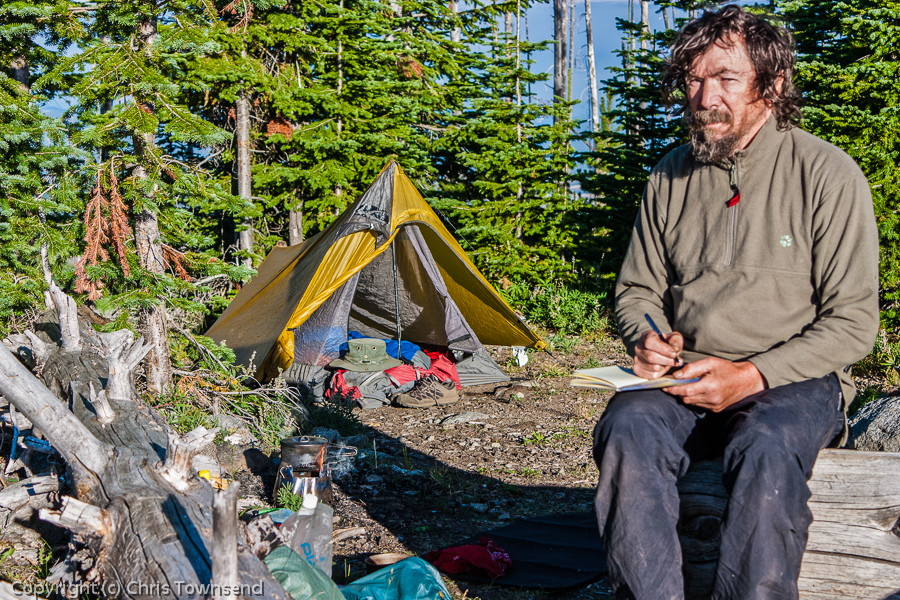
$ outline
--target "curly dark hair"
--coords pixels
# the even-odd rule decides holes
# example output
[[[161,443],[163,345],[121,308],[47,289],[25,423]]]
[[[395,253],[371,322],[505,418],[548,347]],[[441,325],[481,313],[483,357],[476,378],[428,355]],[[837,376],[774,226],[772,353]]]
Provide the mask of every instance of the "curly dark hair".
[[[683,95],[687,86],[687,79],[697,59],[715,43],[726,45],[734,44],[736,39],[743,40],[756,72],[755,88],[759,97],[764,99],[772,105],[779,129],[787,129],[800,122],[801,116],[801,98],[793,83],[795,44],[789,31],[772,23],[765,18],[752,14],[737,5],[728,5],[717,11],[704,11],[701,17],[688,22],[679,33],[670,49],[670,55],[663,73],[661,88],[663,100],[669,106],[680,104],[677,112],[682,113],[690,110]]]

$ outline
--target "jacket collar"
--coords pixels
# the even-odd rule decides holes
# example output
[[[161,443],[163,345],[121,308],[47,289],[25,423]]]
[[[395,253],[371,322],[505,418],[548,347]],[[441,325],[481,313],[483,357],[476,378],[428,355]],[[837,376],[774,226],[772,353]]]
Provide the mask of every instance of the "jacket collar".
[[[778,130],[775,116],[771,115],[747,147],[735,154],[735,160],[742,166],[749,166],[772,152],[776,151],[784,138],[785,132]]]

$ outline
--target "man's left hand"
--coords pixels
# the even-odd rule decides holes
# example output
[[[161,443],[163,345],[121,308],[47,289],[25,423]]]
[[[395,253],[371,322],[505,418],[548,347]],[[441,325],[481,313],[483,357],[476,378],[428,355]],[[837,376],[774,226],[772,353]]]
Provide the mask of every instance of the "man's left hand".
[[[751,362],[733,362],[717,358],[706,358],[686,365],[672,374],[674,378],[684,379],[702,377],[699,382],[666,388],[668,393],[681,397],[684,403],[719,412],[748,396],[766,389],[765,379]]]

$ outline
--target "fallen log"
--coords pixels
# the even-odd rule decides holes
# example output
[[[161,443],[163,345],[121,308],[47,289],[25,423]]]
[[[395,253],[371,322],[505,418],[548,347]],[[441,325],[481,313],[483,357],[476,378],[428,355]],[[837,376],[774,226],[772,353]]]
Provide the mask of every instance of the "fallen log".
[[[812,496],[808,504],[814,517],[798,583],[801,600],[900,600],[900,454],[827,449],[819,454],[809,485]],[[719,527],[729,497],[722,483],[722,464],[720,460],[699,462],[678,483],[681,506],[681,539],[684,558],[690,569],[689,599],[709,598],[718,557]]]
[[[75,589],[87,583],[99,584],[105,598],[207,598],[213,574],[213,487],[191,470],[191,460],[216,433],[200,428],[183,437],[175,432],[135,394],[131,371],[149,349],[140,338],[134,343],[129,331],[95,335],[77,327],[74,305],[56,290],[51,291],[60,315],[62,341],[56,347],[32,334],[27,348],[23,339],[14,340],[13,349],[29,354],[50,386],[68,395],[73,411],[4,347],[0,347],[0,393],[42,433],[67,463],[66,479],[71,496],[63,497],[61,507],[40,510],[42,518],[71,530],[69,556],[52,571],[52,580]],[[237,556],[235,580],[245,595],[276,600],[287,600],[288,596],[244,540],[249,536],[234,536]]]

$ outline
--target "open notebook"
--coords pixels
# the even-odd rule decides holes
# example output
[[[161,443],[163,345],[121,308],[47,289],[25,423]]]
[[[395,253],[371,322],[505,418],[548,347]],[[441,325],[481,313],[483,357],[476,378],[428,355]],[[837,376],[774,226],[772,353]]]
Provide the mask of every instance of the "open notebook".
[[[618,391],[631,391],[649,389],[657,389],[697,382],[701,378],[677,379],[666,377],[651,380],[645,379],[635,375],[632,370],[617,366],[576,370],[570,386],[608,389]]]

